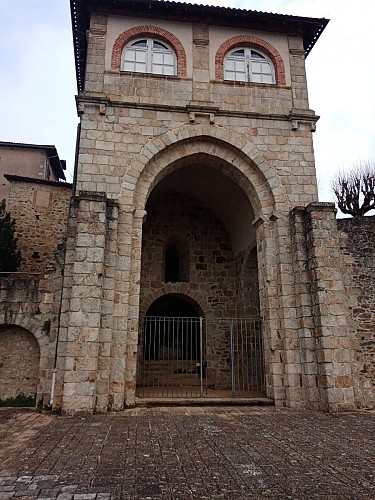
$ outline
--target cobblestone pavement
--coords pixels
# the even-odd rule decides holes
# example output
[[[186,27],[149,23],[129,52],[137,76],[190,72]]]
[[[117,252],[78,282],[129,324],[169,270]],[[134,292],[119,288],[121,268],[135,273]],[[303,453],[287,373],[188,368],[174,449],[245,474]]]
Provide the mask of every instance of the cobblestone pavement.
[[[188,407],[182,408],[138,408],[114,415],[81,417],[53,417],[31,412],[0,410],[0,499],[57,499],[61,500],[122,499],[220,499],[258,498],[287,499],[375,499],[375,412],[359,412],[330,416],[326,414],[265,407]]]

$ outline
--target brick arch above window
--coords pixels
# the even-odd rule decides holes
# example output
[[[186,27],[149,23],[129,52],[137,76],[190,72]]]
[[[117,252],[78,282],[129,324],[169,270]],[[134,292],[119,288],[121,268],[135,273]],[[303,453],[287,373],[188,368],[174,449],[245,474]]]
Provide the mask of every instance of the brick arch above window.
[[[155,38],[165,42],[174,50],[177,60],[177,77],[186,77],[187,74],[186,69],[186,53],[183,46],[176,36],[166,30],[162,29],[162,28],[150,25],[139,26],[134,27],[120,34],[113,45],[112,53],[111,68],[119,71],[121,67],[121,58],[124,47],[133,39],[141,37]]]
[[[218,49],[215,58],[215,76],[216,80],[223,81],[224,79],[224,70],[223,65],[226,54],[231,50],[241,46],[247,46],[259,50],[269,57],[274,66],[275,72],[276,84],[280,85],[284,85],[286,84],[284,63],[280,54],[271,44],[266,41],[251,35],[239,35],[231,38],[225,41]]]

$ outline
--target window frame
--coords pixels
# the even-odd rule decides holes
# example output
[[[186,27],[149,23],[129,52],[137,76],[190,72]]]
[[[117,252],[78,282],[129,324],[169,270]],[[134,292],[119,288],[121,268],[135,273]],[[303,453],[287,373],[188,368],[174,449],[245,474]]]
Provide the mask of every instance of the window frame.
[[[267,54],[257,48],[246,45],[242,45],[240,46],[232,47],[225,55],[223,59],[223,81],[230,82],[250,83],[261,84],[276,85],[276,72],[274,64]],[[236,63],[243,63],[243,69],[242,73],[246,77],[243,79],[236,79],[237,74],[241,74],[240,68],[236,70]],[[260,64],[260,72],[254,72],[254,67],[257,63]],[[239,51],[243,51],[244,53],[243,57],[239,56],[234,56],[233,54]],[[270,72],[263,72],[262,67],[266,65],[270,68]],[[272,81],[263,81],[263,76],[270,76]],[[231,72],[235,78],[230,78],[226,75]],[[228,63],[233,62],[233,69],[228,67]],[[251,54],[254,53],[262,57],[255,57]],[[256,77],[260,75],[260,79]]]
[[[152,36],[142,36],[140,37],[134,38],[127,43],[123,48],[121,56],[121,71],[138,73],[143,74],[149,74],[159,76],[170,76],[175,77],[178,75],[177,56],[174,48],[164,41]],[[126,68],[126,63],[130,64],[134,63],[134,67],[137,64],[136,55],[134,61],[129,60],[125,60],[127,51],[129,55],[129,49],[136,44],[143,41],[146,41],[146,47],[136,47],[131,49],[135,54],[140,53],[146,54],[145,61],[140,61],[137,63],[145,65],[145,71],[134,69]],[[173,64],[167,64],[164,60],[164,56],[171,56]],[[162,63],[156,62],[154,56],[160,54],[161,54],[163,59]],[[163,72],[154,72],[154,66],[160,66],[163,68]],[[153,47],[155,42],[165,47],[165,49],[157,48]],[[164,68],[173,68],[173,72],[165,72]]]

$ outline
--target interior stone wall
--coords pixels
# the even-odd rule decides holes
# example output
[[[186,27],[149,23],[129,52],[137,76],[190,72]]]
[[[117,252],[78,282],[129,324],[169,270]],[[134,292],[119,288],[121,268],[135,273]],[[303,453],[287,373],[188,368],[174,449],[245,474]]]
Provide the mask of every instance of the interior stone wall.
[[[143,229],[142,265],[141,278],[141,309],[144,313],[150,305],[150,298],[163,295],[165,290],[164,273],[165,249],[172,240],[180,243],[181,256],[188,259],[188,272],[181,277],[184,281],[168,284],[168,292],[182,294],[190,298],[195,297],[195,291],[199,290],[201,299],[198,303],[206,319],[217,319],[225,317],[235,317],[237,313],[237,298],[235,261],[230,240],[226,231],[221,223],[205,206],[202,202],[181,193],[173,192],[151,197],[147,206],[147,217]],[[210,378],[214,379],[215,387],[226,387],[230,382],[228,377],[229,337],[225,329],[211,324],[207,331],[207,360],[210,371]]]
[[[151,199],[146,207],[147,217],[143,230],[142,268],[141,277],[141,308],[147,296],[160,289],[164,283],[164,256],[166,247],[170,241],[176,239],[188,247],[183,249],[189,256],[189,277],[186,283],[186,294],[189,295],[189,289],[194,290],[198,289],[205,295],[205,304],[199,304],[203,311],[209,311],[213,317],[232,317],[236,315],[236,296],[235,263],[231,243],[225,229],[221,223],[201,202],[180,193],[168,193]],[[147,308],[151,304],[145,304]]]
[[[349,302],[349,318],[351,322],[351,327],[357,337],[356,360],[356,380],[355,397],[357,406],[374,406],[375,402],[375,216],[369,216],[359,219],[354,218],[338,219],[337,224],[341,237],[341,249],[346,272],[346,284]]]

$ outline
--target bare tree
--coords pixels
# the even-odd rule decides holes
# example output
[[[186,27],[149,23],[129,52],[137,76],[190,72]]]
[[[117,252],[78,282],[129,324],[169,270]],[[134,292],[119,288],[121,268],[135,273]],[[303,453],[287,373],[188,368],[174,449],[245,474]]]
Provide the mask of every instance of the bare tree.
[[[366,213],[375,208],[375,161],[362,161],[353,165],[351,169],[347,171],[339,171],[336,176],[332,179],[331,184],[332,189],[335,195],[336,201],[339,208],[344,214],[348,214],[354,217],[363,217]]]

